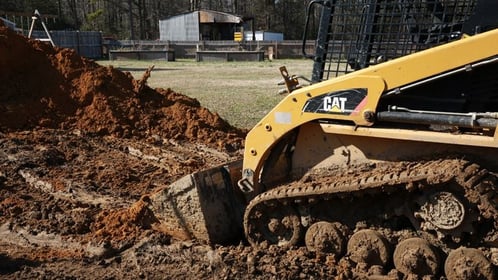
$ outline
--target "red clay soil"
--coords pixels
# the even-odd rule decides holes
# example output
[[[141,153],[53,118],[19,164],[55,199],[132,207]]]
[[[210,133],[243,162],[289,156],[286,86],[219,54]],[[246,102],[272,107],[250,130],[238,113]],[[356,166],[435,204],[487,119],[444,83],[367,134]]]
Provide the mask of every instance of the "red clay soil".
[[[99,265],[91,260],[111,257],[128,248],[146,236],[165,236],[151,229],[154,219],[149,215],[144,197],[157,188],[163,188],[173,181],[187,174],[240,157],[240,151],[246,131],[233,127],[218,115],[201,106],[198,101],[168,89],[152,89],[146,85],[148,70],[141,80],[135,80],[130,73],[124,73],[112,67],[102,67],[93,61],[81,57],[73,50],[52,47],[44,43],[28,39],[5,27],[0,20],[0,275],[10,275],[15,278],[36,278],[47,273],[47,268],[36,268],[46,263],[57,262],[53,272],[56,277],[69,274],[79,278],[98,278],[99,274],[88,274],[87,270]],[[85,271],[73,273],[82,264],[73,264],[84,259],[89,260],[88,265],[83,265]],[[133,272],[129,278],[137,278],[137,273]],[[120,278],[127,273],[113,276]],[[66,260],[70,260],[68,264],[60,264]]]
[[[27,39],[4,26],[0,24],[0,131],[6,132],[18,130],[28,130],[36,128],[79,129],[84,133],[122,137],[146,138],[156,135],[162,138],[194,141],[225,149],[235,150],[241,148],[245,131],[233,127],[216,114],[201,106],[198,101],[168,89],[152,89],[145,85],[147,75],[141,80],[134,80],[130,73],[124,73],[112,67],[103,67],[92,61],[81,57],[72,49],[53,48],[47,44],[37,41]]]

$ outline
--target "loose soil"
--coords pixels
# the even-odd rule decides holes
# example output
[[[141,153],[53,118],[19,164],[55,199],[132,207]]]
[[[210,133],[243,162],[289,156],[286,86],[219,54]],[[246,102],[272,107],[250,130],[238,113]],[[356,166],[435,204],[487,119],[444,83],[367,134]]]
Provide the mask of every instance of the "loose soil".
[[[218,116],[200,105],[198,101],[168,89],[151,89],[146,83],[150,70],[139,80],[135,80],[131,75],[78,56],[74,50],[55,48],[19,35],[0,24],[0,278],[33,279],[39,278],[96,279],[176,278],[181,279],[277,279],[351,277],[348,261],[336,262],[333,256],[316,255],[302,248],[284,250],[274,247],[252,249],[242,240],[237,244],[223,246],[202,244],[194,240],[180,240],[172,233],[155,230],[156,220],[147,207],[147,195],[189,173],[241,158],[245,131],[234,127]]]

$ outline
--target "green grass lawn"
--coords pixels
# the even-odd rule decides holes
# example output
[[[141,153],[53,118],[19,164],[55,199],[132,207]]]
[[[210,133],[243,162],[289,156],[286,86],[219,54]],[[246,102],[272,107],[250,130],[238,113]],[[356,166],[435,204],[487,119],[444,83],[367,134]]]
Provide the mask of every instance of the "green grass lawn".
[[[197,62],[193,60],[181,59],[173,62],[163,61],[143,61],[131,60],[97,61],[102,65],[111,65],[120,70],[130,72],[136,79],[140,79],[147,68],[154,65],[154,69],[148,81],[148,85],[153,88],[170,88],[177,92],[198,99],[201,105],[218,114],[232,125],[242,128],[251,128],[283,98],[277,91],[285,87],[277,85],[282,80],[279,70],[279,66],[286,66],[290,75],[302,75],[308,78],[311,77],[312,61],[304,59],[263,61],[259,62]]]

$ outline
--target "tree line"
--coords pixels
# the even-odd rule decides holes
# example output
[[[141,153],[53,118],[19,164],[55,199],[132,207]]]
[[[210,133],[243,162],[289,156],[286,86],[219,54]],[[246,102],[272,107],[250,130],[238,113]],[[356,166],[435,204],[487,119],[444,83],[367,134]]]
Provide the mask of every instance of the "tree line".
[[[145,40],[155,40],[159,38],[159,21],[183,13],[203,9],[219,11],[237,15],[248,18],[254,18],[254,30],[262,30],[283,33],[286,40],[299,40],[302,36],[306,14],[306,8],[310,0],[177,0],[1,0],[0,5],[0,16],[7,15],[8,19],[17,23],[21,15],[31,14],[36,9],[50,20],[46,20],[49,30],[64,30],[101,31],[104,35],[120,39]]]

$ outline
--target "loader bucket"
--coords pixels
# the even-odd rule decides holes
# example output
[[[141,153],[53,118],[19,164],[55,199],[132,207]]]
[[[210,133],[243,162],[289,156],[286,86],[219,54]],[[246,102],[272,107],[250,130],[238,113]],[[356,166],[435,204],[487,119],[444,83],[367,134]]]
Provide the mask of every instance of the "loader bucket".
[[[240,176],[242,161],[236,161],[231,163],[194,173],[186,176],[150,196],[150,206],[153,213],[160,223],[158,229],[180,239],[196,239],[211,244],[226,244],[241,238],[243,233],[242,221],[245,205],[235,185]]]

